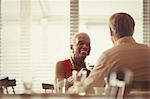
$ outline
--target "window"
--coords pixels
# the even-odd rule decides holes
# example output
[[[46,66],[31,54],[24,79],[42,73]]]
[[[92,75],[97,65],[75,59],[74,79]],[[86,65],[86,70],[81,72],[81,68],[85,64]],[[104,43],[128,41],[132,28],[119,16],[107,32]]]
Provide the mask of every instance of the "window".
[[[88,58],[88,62],[94,64],[95,61],[103,51],[107,49],[112,47],[113,45],[110,39],[111,39],[109,35],[108,21],[110,16],[114,13],[117,12],[126,12],[130,14],[135,20],[135,24],[136,23],[134,36],[137,42],[143,43],[143,37],[142,18],[142,10],[143,12],[142,5],[142,0],[115,0],[117,1],[111,0],[81,0],[79,3],[80,20],[79,29],[80,27],[79,31],[84,31],[88,33],[90,35],[92,43],[91,46],[91,53],[89,57]],[[134,6],[134,10],[133,8]]]
[[[23,85],[23,81],[32,81],[33,92],[43,92],[41,84],[42,82],[49,83],[53,83],[54,80],[55,64],[58,60],[67,59],[70,55],[70,39],[72,35],[70,33],[70,25],[69,21],[70,17],[70,1],[68,0],[1,0],[1,19],[0,48],[1,46],[0,53],[0,76],[8,76],[17,80],[17,86],[15,87],[16,93],[20,93],[24,92]],[[115,0],[117,1],[111,0],[79,0],[78,5],[79,9],[79,27],[78,31],[85,32],[89,34],[91,39],[91,48],[92,46],[91,53],[87,59],[87,63],[94,64],[97,59],[103,51],[113,46],[112,42],[111,42],[109,34],[109,30],[107,24],[109,18],[113,13],[122,11],[131,14],[134,18],[136,22],[135,32],[134,37],[139,42],[143,42],[143,30],[142,26],[143,20],[143,4],[142,0]]]
[[[143,39],[144,43],[149,44],[150,46],[150,1],[148,0],[143,0]]]
[[[53,83],[54,80],[55,62],[63,59],[69,57],[69,39],[70,35],[69,30],[69,1],[67,0],[11,0],[2,0],[2,21],[1,44],[1,60],[0,71],[1,69],[0,76],[9,76],[9,78],[14,78],[17,80],[16,93],[20,93],[24,92],[23,85],[23,81],[28,82],[32,81],[33,91],[38,92],[44,91],[41,84],[42,82],[49,83]]]

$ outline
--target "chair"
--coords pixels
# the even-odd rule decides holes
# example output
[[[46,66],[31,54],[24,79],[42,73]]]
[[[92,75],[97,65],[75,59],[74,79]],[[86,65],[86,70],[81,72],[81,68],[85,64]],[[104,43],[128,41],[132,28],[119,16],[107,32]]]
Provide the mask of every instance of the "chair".
[[[9,79],[9,77],[5,77],[7,78],[0,79],[0,93],[4,94],[4,87],[6,89],[6,93],[9,94],[8,87],[12,87],[13,93],[14,95],[15,93],[14,86],[16,86],[16,79]]]
[[[3,77],[5,78],[1,78],[0,81],[0,94],[3,94],[4,92],[4,91],[3,87],[7,84],[8,78],[9,77]]]
[[[51,90],[53,94],[54,89],[54,85],[52,84],[42,83],[42,89],[46,90],[45,91],[46,94],[47,92],[47,90]]]
[[[7,82],[7,84],[5,86],[7,94],[9,94],[8,87],[12,87],[13,93],[15,94],[14,86],[16,86],[16,79],[9,79]]]
[[[105,87],[105,91],[104,92],[106,96],[112,99],[124,99],[125,95],[126,97],[127,92],[126,87],[131,84],[133,75],[131,71],[127,69],[121,68],[123,69],[116,69],[111,72],[108,76],[106,80],[106,84],[107,83]]]

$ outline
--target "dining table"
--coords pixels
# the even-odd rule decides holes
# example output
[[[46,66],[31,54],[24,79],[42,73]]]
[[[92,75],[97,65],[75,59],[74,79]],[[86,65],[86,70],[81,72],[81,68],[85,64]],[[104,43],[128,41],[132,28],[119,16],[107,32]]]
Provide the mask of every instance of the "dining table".
[[[89,94],[81,95],[83,94],[79,95],[81,94],[66,94],[66,93],[64,94],[60,93],[62,94],[58,93],[38,93],[30,94],[26,94],[22,93],[24,94],[0,94],[0,99],[118,99],[115,97],[109,97],[101,95]],[[143,93],[133,94],[129,95],[126,99],[150,99],[150,92],[148,93]]]

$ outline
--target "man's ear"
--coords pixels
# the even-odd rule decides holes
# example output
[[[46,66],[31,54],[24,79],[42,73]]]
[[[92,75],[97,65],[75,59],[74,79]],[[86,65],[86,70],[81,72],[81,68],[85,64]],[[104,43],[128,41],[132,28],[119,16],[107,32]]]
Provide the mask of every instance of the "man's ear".
[[[111,27],[109,27],[110,32],[110,36],[113,36],[113,33]]]
[[[74,53],[73,46],[73,44],[70,44],[70,49],[71,53]]]
[[[70,49],[73,50],[73,44],[70,44]]]

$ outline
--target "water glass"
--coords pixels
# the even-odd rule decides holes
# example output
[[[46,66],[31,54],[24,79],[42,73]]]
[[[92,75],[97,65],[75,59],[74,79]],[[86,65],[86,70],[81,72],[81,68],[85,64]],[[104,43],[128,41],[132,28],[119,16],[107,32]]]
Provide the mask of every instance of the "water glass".
[[[56,82],[56,92],[59,93],[65,93],[66,91],[66,79],[57,79]]]
[[[31,94],[32,92],[32,82],[23,82],[25,92],[23,93],[27,94]]]

